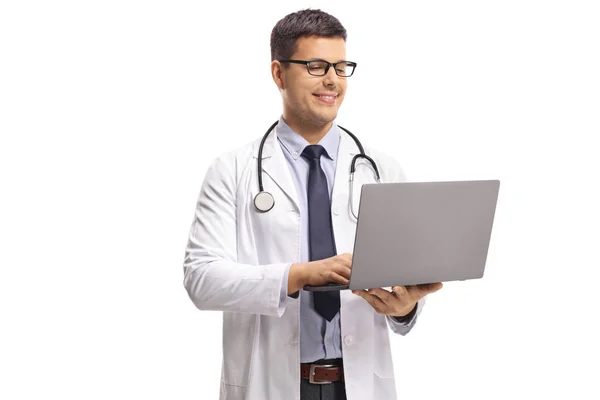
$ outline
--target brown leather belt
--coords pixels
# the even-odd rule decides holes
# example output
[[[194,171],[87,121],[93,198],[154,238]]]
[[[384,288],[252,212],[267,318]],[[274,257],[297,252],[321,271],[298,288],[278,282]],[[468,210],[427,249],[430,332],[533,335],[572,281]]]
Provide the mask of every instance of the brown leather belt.
[[[331,365],[309,364],[301,364],[301,378],[309,380],[310,383],[317,384],[327,384],[338,381],[344,382],[343,365]]]

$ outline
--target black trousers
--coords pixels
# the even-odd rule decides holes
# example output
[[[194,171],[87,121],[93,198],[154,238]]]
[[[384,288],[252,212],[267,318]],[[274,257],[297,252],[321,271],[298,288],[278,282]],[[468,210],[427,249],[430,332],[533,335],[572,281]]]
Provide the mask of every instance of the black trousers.
[[[319,385],[309,383],[307,380],[301,380],[301,393],[300,400],[346,400],[345,386],[343,382],[333,382],[329,384]]]
[[[305,379],[301,379],[300,398],[302,400],[346,400],[345,384],[341,381],[334,382],[327,384],[315,384],[309,383],[309,381]],[[315,361],[314,364],[332,364],[337,365],[341,363],[341,359],[334,360],[323,360]]]

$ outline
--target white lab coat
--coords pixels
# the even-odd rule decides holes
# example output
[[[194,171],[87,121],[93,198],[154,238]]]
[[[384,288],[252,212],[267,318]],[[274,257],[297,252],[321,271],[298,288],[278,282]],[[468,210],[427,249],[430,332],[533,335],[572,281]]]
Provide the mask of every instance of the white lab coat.
[[[216,159],[208,171],[201,189],[184,262],[184,285],[193,303],[201,310],[223,310],[223,357],[220,400],[300,400],[300,299],[287,298],[285,307],[278,308],[285,265],[300,260],[300,216],[295,187],[276,135],[272,131],[265,143],[263,153],[263,186],[275,199],[275,207],[265,214],[255,211],[253,200],[258,191],[257,176],[258,140]],[[341,291],[341,332],[347,400],[396,400],[396,391],[390,346],[387,317],[376,313],[366,301],[348,290]],[[359,152],[352,139],[342,130],[332,198],[332,219],[338,254],[353,251],[356,223],[349,210],[349,172],[352,156]],[[403,181],[405,177],[398,163],[386,155],[365,148],[366,153],[375,160],[380,171],[382,182]],[[354,190],[355,213],[359,212],[360,184],[374,182],[373,171],[364,159],[358,159]],[[412,328],[389,325],[394,332],[404,335]],[[421,312],[424,302],[423,298],[419,303],[417,314]]]

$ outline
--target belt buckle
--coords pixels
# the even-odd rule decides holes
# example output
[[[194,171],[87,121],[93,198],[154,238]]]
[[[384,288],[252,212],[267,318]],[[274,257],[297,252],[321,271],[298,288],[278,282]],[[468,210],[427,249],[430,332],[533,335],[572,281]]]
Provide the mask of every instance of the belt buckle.
[[[309,383],[314,384],[329,384],[333,382],[331,381],[315,381],[314,378],[315,372],[315,368],[319,367],[322,368],[335,367],[335,365],[327,364],[329,365],[311,364],[309,372]]]

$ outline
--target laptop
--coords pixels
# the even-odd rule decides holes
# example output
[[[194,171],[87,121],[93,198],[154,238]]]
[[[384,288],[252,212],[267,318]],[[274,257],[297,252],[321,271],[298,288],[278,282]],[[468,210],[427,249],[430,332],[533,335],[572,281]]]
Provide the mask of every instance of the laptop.
[[[427,283],[469,280],[483,278],[488,253],[500,184],[499,180],[474,180],[468,181],[381,183],[374,183],[362,185],[350,280],[348,286],[335,283],[322,286],[304,286],[307,291],[357,290],[383,287],[415,285]]]

